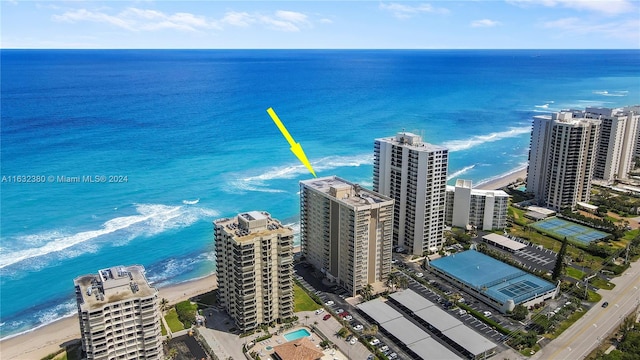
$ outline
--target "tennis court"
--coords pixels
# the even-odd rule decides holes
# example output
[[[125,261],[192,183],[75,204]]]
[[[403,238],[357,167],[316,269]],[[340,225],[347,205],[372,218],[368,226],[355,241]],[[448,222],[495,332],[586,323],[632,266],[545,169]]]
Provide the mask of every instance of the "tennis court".
[[[593,241],[601,240],[609,236],[607,233],[592,229],[588,227],[558,218],[554,217],[536,222],[530,225],[532,227],[540,232],[543,232],[550,235],[555,238],[561,240],[566,237],[568,240],[588,244]]]

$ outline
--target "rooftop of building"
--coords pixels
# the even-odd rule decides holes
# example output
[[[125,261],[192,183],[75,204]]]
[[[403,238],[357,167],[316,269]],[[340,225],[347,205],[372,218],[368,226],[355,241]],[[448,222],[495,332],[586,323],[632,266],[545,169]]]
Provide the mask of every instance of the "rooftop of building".
[[[555,285],[512,266],[492,258],[474,250],[468,250],[463,252],[431,261],[430,265],[472,288],[484,294],[502,304],[511,299],[516,304],[522,303],[540,295],[555,290]]]
[[[326,177],[301,181],[301,183],[308,187],[318,191],[338,200],[340,202],[348,206],[355,208],[366,207],[378,204],[392,204],[393,200],[390,198],[347,181],[336,176]]]
[[[234,217],[218,219],[214,221],[215,225],[223,228],[226,233],[231,235],[236,242],[243,242],[252,240],[252,239],[270,234],[293,235],[293,230],[289,227],[283,225],[276,219],[272,218],[268,212],[262,211],[250,211],[241,213]]]
[[[325,355],[323,352],[317,349],[315,344],[306,337],[279,345],[273,347],[276,358],[283,360],[316,360],[321,358]]]
[[[446,147],[441,146],[423,142],[421,136],[410,132],[403,132],[405,131],[397,133],[395,137],[389,137],[376,139],[376,141],[380,141],[410,148],[419,151],[431,152],[440,151],[447,151]]]
[[[502,190],[487,190],[471,188],[471,195],[482,196],[506,197],[509,197],[509,194]],[[446,191],[451,192],[455,192],[455,189],[459,186],[447,185],[446,186]],[[467,186],[463,186],[464,188],[468,188]]]
[[[145,276],[145,271],[143,266],[139,265],[128,266],[126,267],[122,265],[99,270],[97,274],[93,274],[81,276],[74,279],[74,284],[80,287],[80,291],[82,295],[82,302],[81,306],[83,310],[87,310],[99,308],[107,304],[127,299],[141,298],[150,296],[156,293],[158,290],[150,285]]]

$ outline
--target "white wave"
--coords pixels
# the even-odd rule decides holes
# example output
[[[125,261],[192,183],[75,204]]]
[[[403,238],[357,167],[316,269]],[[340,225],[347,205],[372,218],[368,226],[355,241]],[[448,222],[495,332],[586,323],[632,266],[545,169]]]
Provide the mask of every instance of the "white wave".
[[[540,108],[547,109],[549,108],[549,103],[547,103],[543,105],[535,105],[536,108]]]
[[[606,96],[618,97],[622,97],[627,96],[628,92],[629,91],[614,91],[610,92],[606,90],[596,90],[598,91],[593,91],[593,94],[601,95]]]
[[[58,230],[32,235],[21,236],[15,239],[16,244],[26,243],[31,245],[29,248],[7,252],[3,252],[0,256],[0,269],[10,265],[30,259],[37,258],[62,251],[78,245],[90,242],[115,232],[127,231],[125,242],[141,235],[151,236],[173,228],[186,227],[204,217],[212,218],[218,215],[215,211],[207,209],[189,208],[178,206],[171,206],[155,204],[136,204],[137,215],[118,217],[105,222],[100,229],[80,232],[73,234],[66,234]],[[69,251],[64,257],[80,256],[81,251]]]
[[[38,324],[37,326],[29,327],[29,329],[2,337],[0,340],[4,340],[35,331],[36,330],[46,326],[54,322],[77,314],[77,306],[75,301],[66,301],[68,302],[61,303],[50,309],[39,311],[33,314]],[[13,329],[18,329],[23,328],[27,325],[27,321],[14,321],[5,325]]]
[[[475,167],[475,164],[472,164],[450,174],[447,178],[447,180],[450,180],[456,178],[461,175],[467,172]]]
[[[530,134],[531,130],[531,126],[526,127],[510,128],[509,130],[482,135],[477,135],[468,139],[460,140],[453,140],[443,143],[442,146],[448,148],[450,152],[465,150],[481,145],[485,143],[498,141],[507,138],[516,137],[525,134]]]
[[[518,166],[518,167],[501,174],[479,181],[477,184],[474,184],[474,188],[484,184],[501,178],[510,176],[511,175],[521,171],[527,169],[528,165],[527,163],[523,163]]]
[[[182,203],[186,205],[194,205],[198,203],[199,203],[200,199],[199,198],[195,200],[183,200]]]
[[[286,179],[293,179],[305,175],[311,176],[307,168],[298,162],[297,164],[275,167],[270,169],[258,175],[241,177],[228,181],[227,192],[248,191],[269,192],[276,193],[285,192],[284,190],[271,188],[266,185],[267,181]],[[373,155],[371,154],[352,156],[332,156],[310,161],[316,173],[342,167],[356,167],[373,164]]]
[[[215,252],[213,251],[202,253],[196,256],[190,256],[179,258],[170,258],[159,267],[161,267],[160,271],[148,274],[149,281],[155,286],[160,287],[175,283],[170,280],[191,270],[203,262],[215,262]]]

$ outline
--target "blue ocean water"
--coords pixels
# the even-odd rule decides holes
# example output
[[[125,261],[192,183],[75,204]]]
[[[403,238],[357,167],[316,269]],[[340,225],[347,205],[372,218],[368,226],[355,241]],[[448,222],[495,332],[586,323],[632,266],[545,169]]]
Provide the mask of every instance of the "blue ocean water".
[[[143,264],[149,277],[158,287],[204,276],[214,271],[212,220],[250,210],[266,210],[285,223],[298,227],[298,181],[311,176],[299,162],[265,110],[272,106],[297,142],[301,143],[318,176],[336,175],[371,187],[373,140],[404,130],[422,134],[425,141],[450,148],[449,177],[470,179],[477,183],[526,167],[532,116],[561,109],[594,106],[615,107],[640,103],[640,51],[470,51],[190,50],[1,50],[1,176],[7,178],[1,183],[0,302],[0,338],[38,327],[75,311],[73,279],[104,267],[121,264]],[[58,177],[84,177],[122,181],[63,183]],[[16,182],[12,176],[27,176],[46,181],[33,183]]]

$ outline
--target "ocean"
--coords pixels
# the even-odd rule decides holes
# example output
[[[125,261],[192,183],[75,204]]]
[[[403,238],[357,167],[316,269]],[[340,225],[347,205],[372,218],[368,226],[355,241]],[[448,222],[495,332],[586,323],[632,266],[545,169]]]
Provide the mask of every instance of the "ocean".
[[[534,50],[513,51],[266,50],[1,50],[1,108],[0,337],[9,337],[75,313],[73,278],[115,265],[143,264],[156,287],[173,284],[208,275],[215,270],[212,220],[251,210],[263,210],[292,227],[298,228],[299,182],[312,176],[290,151],[288,144],[265,110],[272,106],[295,140],[300,142],[318,176],[336,175],[371,188],[374,139],[405,131],[421,134],[426,142],[447,146],[450,150],[449,179],[466,178],[477,184],[526,167],[532,116],[562,109],[592,106],[616,107],[640,103],[640,51]]]

